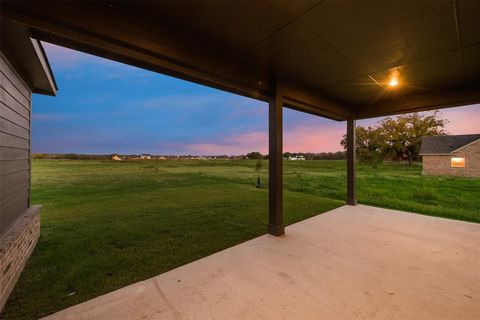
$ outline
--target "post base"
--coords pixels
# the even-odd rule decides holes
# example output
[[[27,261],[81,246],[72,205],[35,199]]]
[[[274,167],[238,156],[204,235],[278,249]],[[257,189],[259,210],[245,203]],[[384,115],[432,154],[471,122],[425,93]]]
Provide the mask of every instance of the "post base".
[[[347,205],[356,206],[358,203],[357,199],[348,199],[346,203]]]
[[[284,234],[285,232],[285,227],[282,225],[276,225],[268,224],[267,227],[267,232],[275,236],[280,236]]]

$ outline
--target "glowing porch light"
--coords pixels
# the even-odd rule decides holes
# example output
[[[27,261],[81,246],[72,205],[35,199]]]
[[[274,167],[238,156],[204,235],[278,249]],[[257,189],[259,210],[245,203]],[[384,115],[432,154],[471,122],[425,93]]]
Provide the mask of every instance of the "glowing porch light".
[[[387,83],[388,85],[388,87],[394,88],[400,85],[400,70],[397,68],[394,69],[390,70],[388,78],[389,79]]]
[[[393,78],[389,81],[388,85],[391,87],[394,87],[398,85],[399,83],[398,79],[394,78]]]

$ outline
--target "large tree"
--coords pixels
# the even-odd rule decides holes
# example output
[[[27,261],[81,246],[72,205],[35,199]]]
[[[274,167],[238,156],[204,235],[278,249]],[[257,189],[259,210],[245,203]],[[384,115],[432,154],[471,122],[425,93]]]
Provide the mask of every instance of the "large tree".
[[[442,117],[439,111],[425,113],[415,113],[400,115],[395,118],[388,117],[380,121],[378,125],[381,131],[387,146],[385,153],[395,159],[407,158],[410,166],[415,161],[419,161],[419,154],[422,138],[426,136],[435,136],[448,134],[445,130],[445,126],[448,121]]]
[[[356,128],[357,138],[357,153],[361,161],[367,162],[374,166],[385,157],[389,157],[397,160],[406,158],[410,166],[415,161],[419,160],[419,152],[422,138],[426,136],[446,135],[445,125],[449,122],[442,117],[439,111],[434,112],[414,113],[385,118],[376,123],[373,127],[365,127],[359,126]],[[340,143],[346,148],[346,135]]]
[[[375,168],[382,161],[385,154],[386,145],[381,132],[380,128],[368,126],[369,127],[356,126],[356,149],[358,157],[360,161],[368,164]],[[340,144],[346,149],[347,145],[347,138],[345,134]]]
[[[246,157],[249,159],[257,159],[262,157],[262,154],[260,152],[254,151],[252,152],[250,152],[246,154]]]

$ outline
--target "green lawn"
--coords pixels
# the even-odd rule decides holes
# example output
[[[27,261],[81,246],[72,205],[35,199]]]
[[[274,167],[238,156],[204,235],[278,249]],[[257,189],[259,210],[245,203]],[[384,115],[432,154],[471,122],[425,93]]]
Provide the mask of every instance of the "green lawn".
[[[43,204],[41,238],[2,314],[1,319],[30,319],[37,318],[124,286],[153,276],[262,234],[266,227],[268,190],[255,188],[255,161],[172,161],[120,162],[76,161],[34,161],[32,190],[33,204]],[[384,164],[375,170],[359,165],[357,177],[360,203],[476,222],[480,222],[480,179],[426,177],[420,176],[421,166],[415,166],[408,168],[398,164]],[[285,163],[285,220],[290,224],[343,205],[345,197],[345,161],[291,161]],[[262,175],[263,184],[267,184],[267,167]]]

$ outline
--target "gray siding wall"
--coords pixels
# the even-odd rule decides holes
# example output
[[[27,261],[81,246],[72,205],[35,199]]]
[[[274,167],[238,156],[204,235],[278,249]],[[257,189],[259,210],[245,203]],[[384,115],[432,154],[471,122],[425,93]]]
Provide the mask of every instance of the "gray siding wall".
[[[0,238],[29,207],[30,176],[31,100],[31,89],[14,67],[4,53],[0,51]]]

